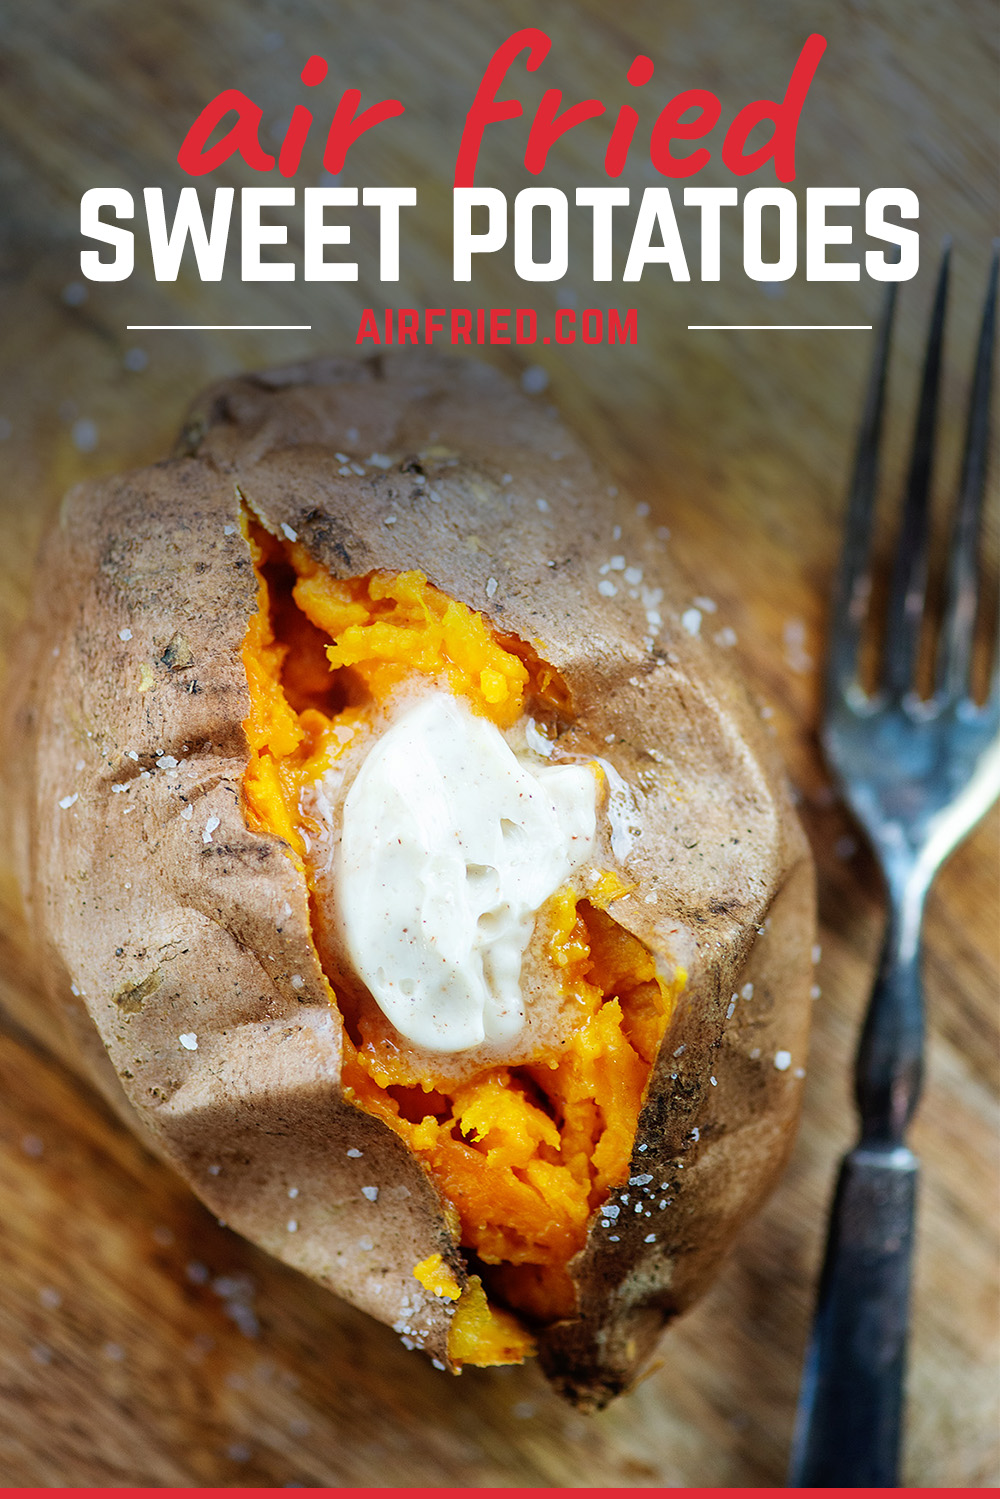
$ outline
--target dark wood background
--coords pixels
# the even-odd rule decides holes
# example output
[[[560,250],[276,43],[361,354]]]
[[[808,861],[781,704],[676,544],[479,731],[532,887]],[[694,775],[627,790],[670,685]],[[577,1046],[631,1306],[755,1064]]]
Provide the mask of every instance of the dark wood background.
[[[559,1403],[532,1367],[446,1377],[400,1346],[396,1337],[222,1229],[47,1049],[9,854],[0,860],[2,1019],[0,1030],[0,1470],[18,1485],[769,1485],[782,1481],[834,1162],[851,1137],[849,1062],[884,914],[872,864],[835,795],[817,750],[818,671],[853,432],[871,346],[869,333],[688,333],[688,322],[872,322],[880,297],[874,282],[757,286],[741,272],[738,232],[726,235],[721,283],[695,280],[676,286],[654,265],[638,286],[591,284],[587,234],[576,235],[566,283],[518,284],[508,252],[483,262],[468,289],[451,284],[449,184],[462,121],[486,58],[511,30],[540,20],[526,0],[259,3],[127,0],[1,0],[0,27],[3,351],[0,372],[0,655],[10,655],[41,530],[70,482],[163,455],[189,399],[211,377],[352,344],[362,306],[531,305],[545,318],[570,294],[578,306],[638,307],[638,346],[493,350],[513,375],[536,363],[550,376],[545,395],[672,532],[670,546],[717,609],[704,628],[732,628],[749,681],[771,710],[819,862],[822,954],[804,1122],[791,1169],[707,1299],[664,1339],[657,1365],[633,1393],[591,1419]],[[983,0],[769,0],[761,5],[553,0],[543,15],[554,49],[538,75],[510,78],[528,117],[488,132],[478,180],[513,193],[529,181],[520,165],[531,111],[545,86],[645,111],[624,182],[634,194],[657,180],[641,143],[658,107],[682,87],[715,89],[727,121],[745,101],[781,93],[809,29],[829,39],[799,130],[799,185],[910,186],[920,194],[923,270],[902,292],[886,490],[899,480],[937,245],[946,232],[957,242],[939,489],[952,485],[977,310],[995,218],[995,9]],[[951,860],[929,901],[926,972],[931,1032],[926,1097],[912,1138],[924,1164],[914,1304],[906,1480],[922,1485],[994,1483],[997,1477],[997,823],[995,813]],[[352,215],[363,279],[354,284],[241,284],[235,264],[221,283],[155,283],[141,241],[136,276],[122,284],[84,284],[79,273],[78,197],[94,185],[142,187],[180,185],[175,151],[200,107],[225,86],[239,86],[262,105],[269,147],[304,94],[297,72],[312,51],[330,59],[330,79],[309,98],[323,127],[342,88],[404,99],[408,112],[353,148],[342,181],[418,185],[420,208],[404,212],[403,280],[379,287],[373,213]],[[563,188],[601,182],[607,119],[576,130],[554,149],[544,181]],[[127,333],[128,322],[311,322],[302,333]],[[658,74],[641,96],[623,78],[638,51],[654,57]],[[320,181],[320,140],[309,142],[296,185]],[[246,185],[253,175],[235,166],[209,180]]]

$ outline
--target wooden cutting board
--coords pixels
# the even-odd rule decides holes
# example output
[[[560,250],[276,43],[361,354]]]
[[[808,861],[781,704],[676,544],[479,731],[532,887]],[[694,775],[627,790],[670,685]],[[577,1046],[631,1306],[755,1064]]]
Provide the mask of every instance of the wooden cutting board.
[[[919,195],[924,268],[902,294],[886,485],[899,479],[937,243],[954,234],[956,270],[943,415],[941,493],[953,478],[975,321],[995,218],[993,9],[984,0],[742,5],[653,0],[610,9],[595,0],[560,0],[544,13],[554,47],[540,74],[510,77],[527,117],[488,131],[478,180],[512,193],[530,182],[521,164],[530,115],[544,87],[646,110],[622,184],[631,188],[612,284],[592,284],[586,221],[574,217],[569,276],[556,285],[517,282],[509,252],[483,259],[469,288],[451,283],[449,189],[461,124],[486,60],[507,33],[538,18],[521,0],[240,3],[35,0],[31,7],[0,4],[3,354],[0,358],[0,653],[11,655],[38,538],[68,484],[163,455],[191,396],[211,377],[352,345],[364,306],[531,306],[550,319],[558,305],[637,308],[637,346],[510,347],[488,351],[510,373],[544,369],[549,399],[663,525],[703,604],[703,629],[732,631],[747,679],[766,705],[796,784],[819,864],[822,955],[805,1114],[796,1153],[778,1193],[744,1236],[711,1295],[664,1339],[655,1370],[611,1410],[587,1419],[557,1401],[533,1367],[444,1376],[401,1347],[397,1338],[223,1229],[47,1049],[8,851],[1,859],[0,1041],[0,1470],[16,1485],[768,1485],[782,1482],[834,1163],[852,1135],[848,1066],[883,921],[874,868],[832,789],[815,744],[826,608],[870,333],[688,332],[688,323],[871,323],[880,298],[873,282],[754,284],[741,271],[738,233],[725,240],[721,282],[693,281],[675,285],[661,266],[623,287],[620,272],[640,189],[658,181],[642,145],[656,111],[680,88],[707,87],[721,96],[723,125],[751,98],[781,95],[810,26],[829,39],[799,130],[798,185],[911,186]],[[927,1087],[913,1139],[924,1165],[914,1303],[906,1477],[913,1485],[984,1484],[997,1481],[996,818],[995,813],[951,860],[929,901],[926,968],[930,1029]],[[416,184],[420,209],[406,211],[399,285],[376,283],[374,219],[353,216],[358,283],[258,283],[154,282],[144,252],[131,281],[84,285],[79,274],[79,195],[90,186],[180,186],[175,151],[200,107],[223,88],[237,85],[262,105],[269,147],[304,94],[297,72],[314,51],[330,60],[330,80],[309,99],[321,121],[346,87],[404,100],[408,113],[358,143],[341,178],[346,185]],[[594,120],[557,144],[543,181],[571,193],[578,183],[600,184],[608,124]],[[311,323],[299,333],[127,333],[126,323]],[[623,78],[638,51],[655,59],[656,77],[640,97]],[[308,142],[296,186],[320,181],[320,141]],[[251,173],[224,169],[211,182],[249,185]],[[723,183],[713,162],[699,182]]]

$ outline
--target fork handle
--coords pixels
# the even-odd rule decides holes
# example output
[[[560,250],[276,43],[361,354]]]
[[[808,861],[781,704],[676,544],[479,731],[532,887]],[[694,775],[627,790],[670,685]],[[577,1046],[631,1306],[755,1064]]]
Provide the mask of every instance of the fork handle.
[[[918,871],[910,871],[890,882],[888,920],[879,967],[862,1030],[855,1067],[855,1092],[861,1120],[861,1141],[900,1144],[918,1102],[923,1076],[924,1026],[920,938],[927,879]]]
[[[830,1230],[811,1340],[807,1354],[788,1484],[792,1487],[897,1487],[911,1262],[918,1169],[917,1159],[906,1146],[886,1142],[859,1145],[843,1159],[831,1214]]]

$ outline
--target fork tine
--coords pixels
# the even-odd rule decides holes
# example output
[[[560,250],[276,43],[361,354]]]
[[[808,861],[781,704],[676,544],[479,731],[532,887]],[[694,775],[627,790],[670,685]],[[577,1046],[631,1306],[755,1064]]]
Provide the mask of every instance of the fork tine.
[[[893,695],[903,696],[912,690],[923,622],[929,540],[929,502],[942,357],[944,324],[950,261],[950,244],[946,244],[942,257],[929,330],[899,540],[893,568],[885,638],[883,678],[886,689]]]
[[[959,490],[954,516],[947,577],[946,608],[938,656],[938,692],[945,701],[954,702],[968,690],[971,654],[978,596],[976,558],[986,478],[998,276],[1000,253],[995,249],[990,269],[975,361]]]
[[[870,550],[880,442],[886,394],[888,359],[898,283],[888,284],[866,397],[849,495],[843,545],[834,597],[826,689],[830,698],[847,693],[856,683],[859,644],[868,609],[871,586]]]

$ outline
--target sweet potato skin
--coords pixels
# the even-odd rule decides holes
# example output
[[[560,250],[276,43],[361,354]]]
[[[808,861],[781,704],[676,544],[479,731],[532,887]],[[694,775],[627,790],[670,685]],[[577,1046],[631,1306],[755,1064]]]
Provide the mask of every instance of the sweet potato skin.
[[[732,669],[680,623],[691,598],[653,531],[609,486],[549,408],[521,394],[489,367],[414,351],[370,360],[324,360],[227,382],[208,391],[193,407],[175,457],[161,465],[70,492],[40,563],[35,608],[16,661],[7,761],[23,887],[56,1024],[68,1030],[82,1066],[219,1216],[252,1239],[390,1325],[446,1365],[450,1304],[421,1290],[412,1266],[439,1251],[462,1285],[467,1277],[447,1204],[396,1135],[354,1106],[340,1086],[340,1023],[311,941],[306,886],[280,840],[248,831],[240,801],[248,695],[239,651],[256,601],[250,555],[238,525],[241,497],[273,531],[296,537],[336,576],[417,568],[500,630],[528,639],[568,682],[577,714],[559,749],[606,758],[633,790],[631,846],[619,865],[636,892],[613,903],[612,915],[688,981],[653,1071],[630,1174],[611,1198],[619,1213],[609,1228],[599,1215],[572,1270],[580,1288],[580,1315],[541,1332],[539,1353],[551,1379],[580,1405],[601,1405],[628,1385],[663,1325],[701,1294],[738,1229],[774,1183],[792,1143],[807,1042],[813,923],[812,864],[770,741]],[[663,590],[653,642],[641,588]],[[614,558],[643,575],[632,587]]]

